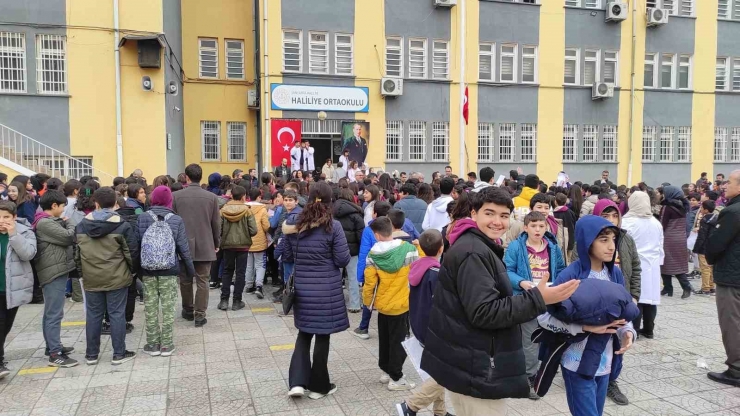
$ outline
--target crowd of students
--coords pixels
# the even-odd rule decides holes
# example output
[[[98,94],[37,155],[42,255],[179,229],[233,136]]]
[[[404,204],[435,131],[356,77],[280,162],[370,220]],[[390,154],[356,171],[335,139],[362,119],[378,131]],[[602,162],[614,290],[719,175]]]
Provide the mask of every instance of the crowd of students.
[[[235,170],[231,176],[212,173],[204,185],[202,168],[194,163],[176,178],[158,175],[149,186],[140,169],[103,187],[93,176],[63,182],[42,174],[8,180],[0,174],[0,305],[0,379],[8,374],[2,349],[19,306],[28,303],[44,303],[43,332],[50,366],[71,367],[79,364],[59,340],[66,296],[86,306],[87,365],[99,363],[101,334],[111,335],[114,366],[132,360],[137,353],[126,349],[125,337],[131,330],[136,298],[143,299],[146,319],[146,354],[168,356],[175,352],[174,321],[179,286],[183,318],[200,328],[207,323],[208,289],[220,289],[219,311],[244,309],[244,293],[263,299],[268,277],[276,287],[271,299],[280,303],[291,275],[295,283],[294,320],[299,332],[290,367],[289,396],[319,398],[337,391],[328,372],[329,336],[349,329],[348,313],[362,313],[360,324],[350,332],[362,340],[369,340],[372,311],[377,310],[380,380],[389,390],[402,391],[417,387],[402,374],[411,341],[424,352],[411,358],[425,375],[421,389],[396,406],[399,416],[412,416],[432,404],[435,416],[446,415],[445,388],[458,415],[505,414],[506,398],[528,397],[535,401],[545,394],[558,367],[562,368],[569,408],[574,415],[601,415],[607,395],[619,405],[629,403],[617,384],[623,355],[638,337],[653,338],[659,298],[673,295],[672,276],[678,277],[684,299],[692,295],[689,277],[702,275],[701,295],[716,294],[706,248],[721,208],[728,203],[724,174],[711,185],[704,173],[697,183],[678,187],[665,183],[654,189],[643,182],[631,188],[613,185],[606,170],[592,186],[563,179],[548,186],[535,175],[511,170],[509,177],[494,183],[495,172],[489,167],[468,174],[467,182],[453,175],[449,166],[426,184],[422,173],[355,171],[353,181],[324,171],[294,173],[287,183],[285,163],[273,173]],[[696,270],[688,273],[691,257]],[[309,349],[315,336],[313,358]]]

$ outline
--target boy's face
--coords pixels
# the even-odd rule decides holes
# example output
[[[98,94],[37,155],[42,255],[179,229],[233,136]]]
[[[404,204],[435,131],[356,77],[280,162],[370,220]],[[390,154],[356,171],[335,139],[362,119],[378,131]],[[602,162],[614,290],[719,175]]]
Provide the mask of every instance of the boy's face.
[[[609,262],[613,260],[616,246],[616,234],[612,231],[599,235],[593,242],[589,252],[591,257],[603,262]]]
[[[541,241],[544,235],[547,230],[547,225],[545,221],[531,221],[530,223],[524,226],[524,230],[527,234],[529,238],[536,242]]]
[[[274,203],[274,205],[279,206],[283,204],[284,200],[282,195],[278,194],[277,194],[273,201]]]
[[[618,212],[615,209],[611,208],[603,211],[600,216],[605,219],[606,219],[612,223],[613,225],[618,227],[619,225],[620,220]]]
[[[701,202],[694,198],[690,198],[689,201],[691,207],[694,207],[699,205],[700,203]]]
[[[283,199],[283,204],[287,210],[291,211],[292,210],[296,207],[296,200],[290,197]]]
[[[532,211],[539,212],[545,215],[549,215],[549,205],[546,203],[540,203],[538,202],[533,206]]]
[[[53,203],[50,210],[50,214],[54,217],[61,217],[64,211],[66,204],[59,204]]]
[[[7,234],[7,225],[15,222],[16,218],[16,215],[10,214],[8,211],[0,210],[0,233],[5,234]]]
[[[493,203],[486,203],[478,210],[471,211],[471,218],[476,222],[478,229],[491,239],[498,239],[502,237],[509,228],[509,224],[511,213],[508,207],[501,205],[497,205]]]
[[[702,207],[700,210],[701,214],[706,215],[710,213],[708,210]]]

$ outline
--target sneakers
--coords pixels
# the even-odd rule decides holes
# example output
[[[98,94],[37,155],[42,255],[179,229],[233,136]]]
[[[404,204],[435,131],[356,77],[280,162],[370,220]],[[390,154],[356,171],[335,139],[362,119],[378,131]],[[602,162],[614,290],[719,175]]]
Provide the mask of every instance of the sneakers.
[[[358,309],[349,308],[348,311],[349,313],[353,313],[353,314],[361,312],[361,309],[358,308]]]
[[[383,373],[383,375],[381,375],[379,379],[379,383],[384,384],[388,384],[390,381],[391,380],[389,375],[387,373]]]
[[[63,346],[61,350],[61,353],[66,354],[68,354],[74,351],[74,348],[72,347],[65,347]],[[45,351],[44,355],[47,356],[51,355],[50,354],[50,352],[48,348],[46,348]]]
[[[528,398],[531,400],[539,400],[540,398],[535,391],[534,386],[534,377],[530,377],[532,378],[528,378],[529,390],[529,394]]]
[[[143,295],[139,297],[139,303],[140,305],[144,305],[145,304]]]
[[[403,403],[397,403],[396,406],[396,410],[398,414],[398,416],[416,416],[417,412],[412,411],[405,402],[401,402]]]
[[[410,390],[416,387],[415,383],[408,382],[403,377],[396,381],[390,380],[387,387],[389,391],[405,391]]]
[[[74,367],[78,365],[77,361],[68,357],[65,353],[55,353],[50,356],[48,366],[55,367],[65,368],[69,368]]]
[[[291,388],[288,393],[288,396],[291,397],[297,398],[302,397],[305,395],[305,390],[303,387],[299,386],[294,386],[296,387]]]
[[[133,324],[129,323],[126,323],[126,334],[131,334],[135,328]]]
[[[146,344],[143,349],[144,353],[145,353],[151,356],[158,356],[161,354],[160,349],[160,345],[158,344]]]
[[[195,327],[203,327],[207,322],[207,320],[204,316],[204,318],[197,320],[195,320]]]
[[[194,319],[194,312],[192,311],[188,311],[183,309],[181,313],[182,318],[188,321],[193,321]]]
[[[219,289],[221,286],[222,285],[221,282],[211,282],[209,286],[211,290],[215,289]]]
[[[716,289],[710,289],[710,296],[716,296]]]
[[[709,295],[712,293],[709,291],[705,291],[700,289],[695,291],[694,290],[694,294],[699,295]]]
[[[256,291],[255,289],[255,294],[258,299],[263,299],[264,297],[263,290],[262,286],[257,286]]]
[[[175,348],[174,344],[173,346],[162,346],[160,350],[161,354],[161,356],[165,357],[169,357],[170,356],[174,353],[175,349]]]
[[[237,311],[242,309],[246,307],[245,302],[244,302],[240,300],[234,300],[232,304],[232,311]]]
[[[101,335],[111,335],[111,328],[110,323],[106,322],[103,322],[101,331]]]
[[[0,361],[0,379],[2,379],[6,377],[10,374],[10,371],[6,366],[7,363]]]
[[[98,364],[99,360],[99,356],[87,356],[86,354],[85,358],[87,366],[88,365],[94,365]]]
[[[310,399],[317,400],[322,398],[328,395],[330,395],[336,392],[338,387],[334,384],[330,384],[330,390],[326,393],[325,394],[316,392],[311,392],[307,395]]]
[[[366,340],[370,338],[369,333],[367,329],[364,330],[359,328],[355,328],[351,333],[353,335],[363,340]]]
[[[224,311],[228,310],[228,300],[222,299],[219,303],[217,307],[217,309]]]
[[[112,365],[119,365],[129,361],[135,358],[136,357],[136,353],[131,351],[124,351],[124,355],[113,356],[113,358],[111,362]]]
[[[256,287],[255,286],[251,286],[246,289],[246,293],[254,293],[256,291]]]
[[[621,406],[625,406],[629,404],[629,400],[620,390],[616,381],[610,381],[608,386],[607,393],[607,397],[611,399],[615,403]]]

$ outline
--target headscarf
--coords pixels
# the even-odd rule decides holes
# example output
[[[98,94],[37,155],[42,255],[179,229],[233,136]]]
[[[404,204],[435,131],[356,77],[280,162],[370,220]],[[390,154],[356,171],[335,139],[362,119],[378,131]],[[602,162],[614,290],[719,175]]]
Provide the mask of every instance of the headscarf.
[[[648,218],[652,217],[652,211],[650,201],[648,194],[642,191],[637,191],[632,193],[628,200],[629,212],[623,216],[626,218]]]
[[[664,204],[667,205],[674,206],[678,208],[683,207],[685,213],[688,213],[690,210],[690,205],[683,192],[680,188],[673,186],[663,186]]]
[[[222,176],[218,173],[212,173],[208,178],[208,185],[206,189],[210,192],[218,196],[222,194],[220,187],[221,180]]]
[[[169,187],[165,186],[157,186],[152,192],[150,197],[150,201],[152,206],[158,206],[165,207],[172,210],[172,193]]]

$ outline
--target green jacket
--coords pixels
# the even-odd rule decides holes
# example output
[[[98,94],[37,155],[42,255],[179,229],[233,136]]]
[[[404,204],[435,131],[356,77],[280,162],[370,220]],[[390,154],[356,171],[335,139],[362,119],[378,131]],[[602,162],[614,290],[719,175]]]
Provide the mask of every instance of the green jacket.
[[[619,260],[619,267],[623,274],[625,287],[632,297],[639,300],[641,295],[641,263],[634,239],[624,230],[620,228],[619,246],[618,250]],[[576,261],[578,258],[576,245],[574,245],[572,262]]]
[[[222,220],[221,227],[221,249],[248,249],[252,244],[252,236],[256,235],[258,231],[255,218],[251,211],[243,202],[237,201],[230,201],[225,204],[221,210],[221,216]]]
[[[73,250],[75,235],[75,226],[70,222],[66,222],[60,218],[52,217],[46,217],[38,220],[35,224],[35,228],[37,244],[37,253],[33,260],[39,280],[40,285],[43,286],[51,282],[56,278],[66,274],[75,269]]]

